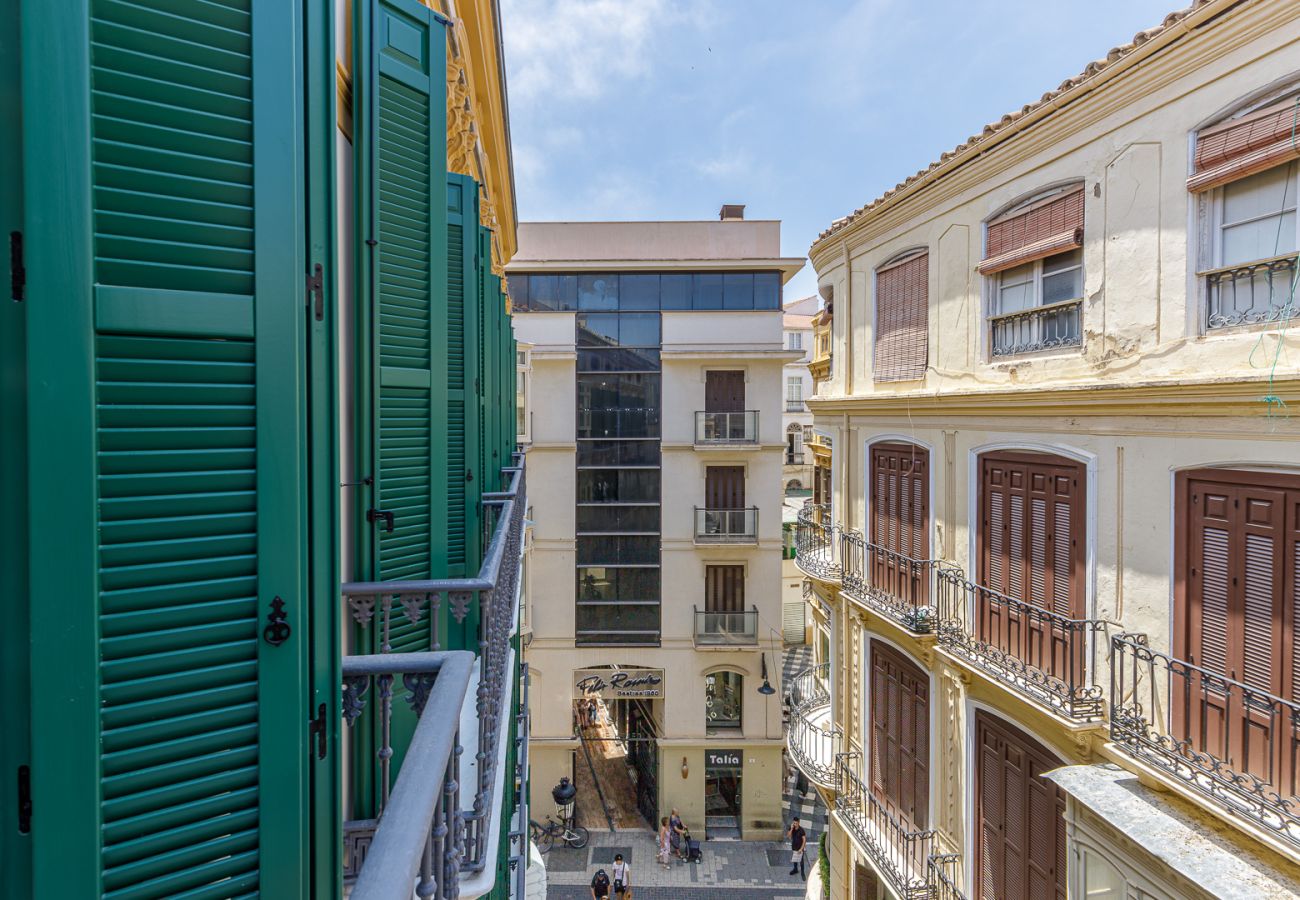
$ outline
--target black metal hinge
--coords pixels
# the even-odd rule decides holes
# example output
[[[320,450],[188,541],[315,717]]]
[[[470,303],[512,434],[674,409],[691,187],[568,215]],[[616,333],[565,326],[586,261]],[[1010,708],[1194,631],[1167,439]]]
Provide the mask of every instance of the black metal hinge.
[[[317,759],[322,760],[326,758],[327,750],[327,740],[328,736],[326,715],[327,709],[326,704],[322,703],[318,706],[316,717],[309,721],[309,755],[311,751],[311,745],[313,738],[316,743],[315,755]]]
[[[308,300],[308,306],[312,307],[314,302],[314,316],[317,321],[324,321],[323,268],[319,263],[314,266],[313,274],[309,275],[306,280]]]
[[[24,834],[29,833],[31,828],[32,808],[30,766],[23,765],[18,767],[17,774],[17,797],[18,831]]]
[[[11,281],[11,298],[17,302],[25,301],[26,274],[22,231],[13,231],[10,235]]]
[[[395,522],[395,517],[393,512],[379,509],[368,509],[366,515],[367,522],[373,524],[380,520],[385,521],[385,532],[391,532],[394,530]]]

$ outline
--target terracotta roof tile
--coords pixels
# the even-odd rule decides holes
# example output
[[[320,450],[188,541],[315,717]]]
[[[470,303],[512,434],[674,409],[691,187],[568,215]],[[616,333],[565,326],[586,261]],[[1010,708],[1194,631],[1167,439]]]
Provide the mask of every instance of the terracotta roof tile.
[[[1020,110],[1006,114],[998,121],[985,125],[981,133],[970,137],[953,149],[942,153],[938,160],[883,193],[880,197],[857,209],[847,216],[835,219],[828,228],[819,234],[813,245],[813,249],[822,241],[849,226],[863,215],[959,155],[1005,130],[1021,118],[1049,104],[1064,93],[1083,84],[1105,69],[1178,23],[1192,13],[1219,0],[1194,0],[1191,6],[1171,13],[1157,26],[1137,33],[1131,42],[1112,48],[1105,57],[1089,63],[1081,73],[1062,82],[1055,90],[1044,93],[1038,101],[1024,105]]]

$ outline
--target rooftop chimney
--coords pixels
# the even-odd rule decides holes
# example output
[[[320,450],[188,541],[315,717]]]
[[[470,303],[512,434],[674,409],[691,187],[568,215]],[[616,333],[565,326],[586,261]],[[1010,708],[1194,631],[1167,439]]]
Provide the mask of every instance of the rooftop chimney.
[[[744,220],[744,215],[745,205],[741,204],[724,204],[721,208],[719,216],[720,220],[725,221],[739,221]]]

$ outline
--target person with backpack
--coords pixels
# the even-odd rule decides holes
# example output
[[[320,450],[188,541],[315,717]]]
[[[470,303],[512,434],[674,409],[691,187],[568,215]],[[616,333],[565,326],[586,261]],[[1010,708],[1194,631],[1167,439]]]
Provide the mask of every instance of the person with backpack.
[[[625,862],[621,853],[615,855],[612,874],[613,880],[613,889],[617,900],[621,900],[626,892],[630,892],[630,866]]]
[[[609,900],[609,893],[611,885],[610,880],[604,869],[598,869],[593,878],[591,884],[591,896],[592,900]]]
[[[805,831],[802,827],[798,817],[794,817],[787,833],[791,843],[792,857],[791,856],[792,866],[789,875],[800,874],[802,879],[806,881],[806,870],[804,858],[806,844],[807,840]]]

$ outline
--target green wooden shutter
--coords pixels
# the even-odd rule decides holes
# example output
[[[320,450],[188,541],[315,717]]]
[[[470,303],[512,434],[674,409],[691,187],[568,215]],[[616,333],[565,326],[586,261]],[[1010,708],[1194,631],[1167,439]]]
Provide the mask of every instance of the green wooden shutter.
[[[304,481],[304,250],[299,188],[302,115],[298,95],[301,36],[292,5],[250,2],[145,4],[92,0],[74,10],[55,4],[24,5],[24,92],[27,201],[31,533],[47,536],[31,546],[33,643],[49,656],[33,713],[35,897],[305,896],[307,863],[306,556]],[[273,598],[282,599],[293,631],[279,647],[261,639]]]
[[[361,254],[362,286],[360,301],[370,338],[369,369],[365,376],[370,396],[374,515],[366,526],[373,537],[372,566],[374,580],[423,580],[442,576],[447,563],[441,534],[447,499],[440,483],[445,464],[439,430],[445,415],[445,374],[442,358],[446,298],[443,271],[445,187],[445,32],[438,16],[413,0],[382,0],[361,11],[363,24],[356,33],[374,37],[358,43],[359,71],[365,74],[357,93],[365,97],[354,138],[365,201],[356,232],[365,240]],[[390,633],[392,651],[421,651],[431,649],[430,619],[425,615],[418,623],[397,615]]]
[[[447,191],[448,289],[447,324],[447,420],[445,437],[448,455],[446,490],[448,498],[447,535],[448,571],[454,577],[478,574],[481,525],[479,498],[483,474],[479,457],[478,346],[479,319],[477,226],[478,220],[478,186],[470,177],[449,173]]]

